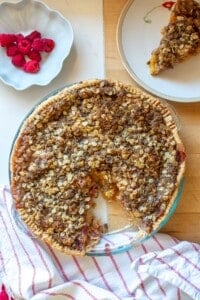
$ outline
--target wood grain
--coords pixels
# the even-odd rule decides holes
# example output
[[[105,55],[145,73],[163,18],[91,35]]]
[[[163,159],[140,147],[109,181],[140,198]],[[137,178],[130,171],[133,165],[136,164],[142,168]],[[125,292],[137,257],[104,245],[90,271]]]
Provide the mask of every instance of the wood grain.
[[[176,211],[172,217],[162,230],[164,232],[172,235],[181,240],[187,240],[200,243],[200,102],[187,104],[183,103],[169,102],[175,109],[179,117],[181,125],[180,134],[186,148],[187,158],[185,181],[184,188],[181,199]],[[135,86],[137,85],[124,68],[118,52],[116,40],[116,34],[118,21],[123,8],[127,1],[128,0],[104,0],[104,29],[105,35],[106,77],[109,78],[120,80],[126,83],[130,83]]]

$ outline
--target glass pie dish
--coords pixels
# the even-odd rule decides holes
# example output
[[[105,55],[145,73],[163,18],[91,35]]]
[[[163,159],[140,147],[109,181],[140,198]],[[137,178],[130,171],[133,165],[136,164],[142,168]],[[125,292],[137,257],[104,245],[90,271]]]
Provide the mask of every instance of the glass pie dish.
[[[132,247],[144,242],[145,240],[149,238],[162,228],[166,224],[173,214],[179,202],[181,194],[183,187],[184,180],[182,179],[179,186],[177,194],[167,214],[163,220],[156,229],[148,235],[144,237],[138,236],[138,229],[129,223],[127,218],[116,213],[117,211],[113,214],[114,218],[117,215],[117,225],[119,225],[112,228],[106,233],[102,235],[99,243],[86,253],[89,256],[101,256],[120,253],[128,250]],[[97,204],[94,210],[94,214],[102,221],[101,223],[107,225],[107,213],[109,209],[109,204],[106,200],[100,199],[102,200],[95,203]],[[14,206],[13,207],[12,212],[16,223],[20,229],[32,238],[36,238],[30,231],[22,221]],[[179,119],[174,109],[170,105],[169,108],[173,117],[179,129],[180,127]],[[52,92],[41,100],[41,101],[38,105],[52,96],[58,93],[60,89]],[[22,124],[18,130],[14,139],[13,146],[20,131],[23,121]],[[29,117],[33,110],[34,110],[38,107],[36,106],[31,111],[25,119]],[[124,221],[123,222],[118,222],[119,219]],[[99,205],[96,203],[102,203]]]

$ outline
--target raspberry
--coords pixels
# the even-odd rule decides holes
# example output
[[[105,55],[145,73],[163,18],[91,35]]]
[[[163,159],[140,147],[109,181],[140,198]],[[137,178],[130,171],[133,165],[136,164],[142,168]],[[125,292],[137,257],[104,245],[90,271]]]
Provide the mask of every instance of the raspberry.
[[[50,52],[52,51],[55,46],[55,42],[51,39],[44,38],[43,41],[43,43],[44,51],[49,53]]]
[[[40,53],[38,51],[31,49],[31,50],[27,55],[31,60],[35,60],[39,62],[40,62],[42,58]]]
[[[10,57],[17,55],[15,54],[19,53],[19,51],[17,45],[13,43],[14,44],[11,44],[7,47],[6,52],[7,56],[12,56]]]
[[[44,51],[43,39],[39,38],[35,38],[37,39],[34,39],[32,44],[32,48],[37,51]]]
[[[23,54],[21,53],[20,53],[16,54],[16,55],[12,57],[12,64],[16,66],[17,67],[23,67],[23,66],[26,62]]]
[[[0,34],[0,43],[2,47],[4,47],[8,46],[14,42],[16,41],[16,35],[14,34]]]
[[[25,72],[30,73],[37,73],[40,69],[40,67],[38,61],[34,60],[29,60],[31,61],[28,61],[24,64],[23,69]]]
[[[38,38],[34,39],[34,40],[32,44],[32,48],[37,51],[51,52],[53,49],[55,45],[55,42],[51,39],[43,38],[39,39]]]
[[[20,40],[24,39],[24,35],[20,33],[16,34],[16,40],[17,44]]]
[[[30,52],[31,48],[31,44],[29,40],[25,38],[23,39],[21,39],[18,44],[18,48],[20,52],[24,54],[28,54]]]
[[[33,30],[30,34],[26,36],[26,39],[30,40],[31,42],[35,39],[37,38],[41,38],[41,33],[36,30],[34,32]]]

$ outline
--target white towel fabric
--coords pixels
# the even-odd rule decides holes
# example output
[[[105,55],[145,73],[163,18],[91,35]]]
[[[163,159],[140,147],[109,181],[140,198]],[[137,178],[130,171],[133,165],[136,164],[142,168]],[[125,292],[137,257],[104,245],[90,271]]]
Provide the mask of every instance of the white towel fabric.
[[[176,239],[164,234],[158,234],[141,245],[121,254],[97,257],[83,257],[69,256],[54,250],[49,246],[36,239],[32,238],[23,232],[16,223],[13,217],[12,208],[12,199],[8,188],[2,187],[0,191],[0,269],[1,281],[6,288],[9,297],[5,298],[5,293],[0,294],[0,299],[19,299],[41,300],[50,299],[57,300],[61,299],[80,300],[114,300],[118,299],[129,300],[135,299],[140,300],[150,299],[155,300],[165,299],[170,300],[184,300],[193,299],[200,300],[200,245],[193,243],[176,241]]]

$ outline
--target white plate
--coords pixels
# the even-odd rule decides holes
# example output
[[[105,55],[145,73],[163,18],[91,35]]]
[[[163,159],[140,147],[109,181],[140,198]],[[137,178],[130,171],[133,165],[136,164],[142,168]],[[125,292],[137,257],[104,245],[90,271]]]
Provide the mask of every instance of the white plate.
[[[69,54],[73,43],[73,31],[70,22],[58,12],[51,9],[41,2],[33,0],[23,0],[16,3],[4,2],[0,5],[0,33],[18,33],[29,34],[31,31],[36,30],[40,32],[44,38],[48,38],[53,39],[55,43],[55,47],[51,53],[42,53],[42,60],[40,63],[40,71],[34,74],[26,73],[22,70],[12,65],[11,58],[7,56],[3,47],[0,47],[0,79],[5,83],[13,87],[17,90],[23,90],[33,85],[41,85],[41,86],[49,84],[58,74],[61,71],[64,61]]]
[[[161,29],[168,23],[170,12],[170,10],[163,6],[164,1],[160,0],[133,0],[128,2],[127,6],[123,10],[119,20],[117,34],[117,42],[122,61],[125,67],[131,76],[138,84],[151,93],[168,100],[180,102],[196,102],[200,101],[200,55],[195,56],[184,62],[178,65],[174,69],[166,70],[158,76],[154,76],[150,75],[149,68],[147,64],[151,54],[152,50],[158,47],[161,36]]]

